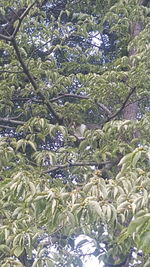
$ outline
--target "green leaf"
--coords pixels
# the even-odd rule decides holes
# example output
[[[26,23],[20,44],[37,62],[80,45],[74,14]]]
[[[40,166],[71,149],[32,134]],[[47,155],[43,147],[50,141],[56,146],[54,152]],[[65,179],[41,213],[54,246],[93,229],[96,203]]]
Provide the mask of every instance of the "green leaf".
[[[10,248],[6,245],[3,244],[3,246],[1,243],[0,247],[0,251],[2,251],[7,254],[7,253],[10,254]]]
[[[135,167],[137,163],[141,156],[141,151],[138,151],[138,153],[137,151],[133,157],[132,162],[133,167]]]
[[[36,150],[36,146],[34,142],[33,144],[33,142],[29,140],[28,142],[27,140],[27,144],[28,144],[32,147],[35,152]]]
[[[130,154],[125,155],[120,161],[118,165],[120,165],[118,166],[125,164],[129,164],[127,165],[131,164],[131,160],[132,160],[133,153],[128,153]]]
[[[145,223],[149,222],[150,216],[150,215],[147,214],[147,215],[140,217],[137,218],[130,223],[128,227],[128,232],[129,234],[133,234],[134,232],[138,231],[139,226],[140,228],[144,226]]]
[[[149,258],[143,266],[144,267],[149,267],[150,265],[150,260]]]
[[[91,211],[97,213],[100,217],[102,213],[102,212],[101,208],[98,202],[93,200],[94,201],[89,201],[89,203],[88,204]]]
[[[13,248],[13,252],[16,257],[18,257],[23,253],[24,249],[24,247],[17,246],[14,250]]]
[[[150,231],[147,231],[143,233],[140,237],[140,247],[139,245],[140,249],[141,249],[147,254],[149,254],[150,252],[150,245],[149,247],[150,241]]]

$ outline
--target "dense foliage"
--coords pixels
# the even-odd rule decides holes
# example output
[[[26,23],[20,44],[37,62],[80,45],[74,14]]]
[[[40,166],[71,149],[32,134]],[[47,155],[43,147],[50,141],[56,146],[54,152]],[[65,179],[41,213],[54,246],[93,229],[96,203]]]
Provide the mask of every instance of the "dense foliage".
[[[133,266],[150,266],[149,254],[150,248],[150,138],[149,94],[150,82],[150,6],[149,1],[135,0],[40,0],[36,1],[28,0],[6,0],[0,3],[0,187],[0,266],[83,266],[84,257],[93,255],[104,263],[106,267]],[[88,242],[92,248],[88,253],[84,253],[83,248]],[[76,242],[79,236],[81,241]]]

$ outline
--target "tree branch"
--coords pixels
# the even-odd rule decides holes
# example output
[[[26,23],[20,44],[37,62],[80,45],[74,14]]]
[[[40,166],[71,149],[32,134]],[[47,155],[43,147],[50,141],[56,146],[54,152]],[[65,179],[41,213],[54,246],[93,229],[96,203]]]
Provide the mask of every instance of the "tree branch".
[[[18,59],[22,67],[24,72],[32,85],[35,90],[36,90],[38,89],[38,85],[36,83],[34,79],[30,73],[26,65],[23,60],[21,55],[17,44],[15,38],[14,40],[13,38],[12,43],[13,46]]]
[[[112,116],[108,117],[108,118],[105,122],[105,123],[108,122],[113,119],[120,113],[121,113],[121,111],[125,108],[128,101],[131,95],[135,92],[136,88],[135,86],[129,93],[124,101],[122,105],[119,109],[120,110],[116,111],[113,115],[112,113]]]
[[[18,59],[23,69],[24,73],[28,78],[30,82],[35,90],[36,91],[38,91],[39,88],[37,84],[29,71],[29,70],[24,61],[20,53],[18,46],[16,42],[15,37],[17,33],[18,32],[21,25],[22,21],[26,15],[27,15],[29,11],[34,5],[37,1],[37,0],[36,1],[26,8],[22,15],[20,17],[18,13],[16,15],[15,13],[16,19],[17,20],[18,18],[19,22],[17,26],[13,32],[11,36],[6,36],[2,34],[0,34],[0,39],[7,40],[7,41],[11,41],[12,44]],[[49,101],[46,100],[44,94],[41,92],[37,92],[38,94],[46,105],[48,109],[51,113],[61,125],[63,123],[63,119],[57,114],[49,102]],[[14,21],[13,22],[14,24]]]
[[[20,121],[14,120],[11,118],[4,118],[0,117],[0,121],[3,122],[7,122],[19,125],[23,125],[25,122],[24,121]]]
[[[14,71],[4,70],[0,70],[0,73],[11,73],[16,74],[23,73],[23,71]]]
[[[73,94],[63,94],[59,96],[51,99],[50,98],[50,102],[54,102],[60,99],[69,97],[73,98],[86,99],[90,99],[88,98],[90,97],[81,95]]]
[[[23,13],[23,10],[21,9],[17,12],[16,13],[13,9],[12,11],[15,15],[15,18],[10,21],[8,25],[13,29],[13,25],[16,20],[19,20],[18,24],[14,30],[12,34],[11,35],[8,31],[7,33],[7,29],[4,29],[8,35],[4,35],[2,32],[0,35],[0,39],[7,41],[13,42],[12,41],[15,37],[20,28],[22,22],[24,18],[28,13],[30,9],[34,6],[37,1],[37,0],[36,1],[27,7]],[[19,14],[20,12],[21,10],[21,14]]]
[[[108,161],[102,162],[99,163],[95,162],[86,162],[82,161],[84,162],[67,163],[62,165],[56,165],[47,170],[43,171],[43,173],[47,173],[58,170],[59,169],[63,169],[68,168],[75,167],[79,166],[80,167],[84,166],[82,167],[87,166],[104,166],[112,162]]]
[[[57,97],[53,98],[52,98],[48,101],[51,102],[51,103],[63,98],[73,98],[84,99],[82,100],[86,99],[90,99],[88,98],[90,97],[81,95],[73,94],[63,94]],[[43,103],[43,101],[39,99],[35,99],[20,97],[16,97],[18,98],[13,98],[12,101],[25,101],[32,100],[33,102],[42,103]]]
[[[23,112],[22,112],[16,116],[9,118],[13,120],[15,119],[18,119],[22,114],[23,116]]]
[[[100,103],[96,101],[95,102],[98,106],[100,108],[104,110],[107,114],[107,117],[109,114],[109,117],[105,120],[104,124],[105,123],[111,120],[117,116],[125,107],[129,105],[127,103],[130,97],[134,92],[136,89],[137,88],[133,88],[129,93],[123,103],[121,107],[113,114],[111,112],[103,103]],[[89,97],[89,96],[80,95],[74,94],[63,94],[53,98],[47,101],[52,103],[59,100],[63,98],[71,98],[84,99],[82,100],[87,99],[88,101]],[[18,101],[26,101],[31,99],[29,98],[16,98],[11,100]],[[45,103],[44,100],[34,99],[33,98],[33,102],[41,103]],[[140,100],[144,98],[142,98],[134,102],[136,102]]]
[[[18,59],[22,67],[25,74],[29,80],[35,90],[40,97],[43,101],[44,105],[45,103],[47,107],[51,114],[55,117],[57,121],[61,124],[63,123],[63,118],[60,117],[55,111],[49,102],[49,100],[46,100],[44,94],[42,92],[38,91],[39,88],[37,84],[32,76],[23,60],[22,56],[21,55],[17,44],[15,39],[13,39],[12,42],[12,44],[16,53]]]
[[[1,128],[12,130],[13,130],[17,129],[14,127],[2,125],[0,125],[0,129]]]
[[[32,7],[36,4],[37,0],[36,1],[32,3],[32,4],[28,6],[20,17],[18,15],[18,20],[19,20],[18,24],[15,29],[11,37],[11,39],[14,39],[16,35],[20,28],[22,22],[24,18],[28,13]]]
[[[49,40],[42,45],[38,46],[35,50],[31,51],[31,54],[30,52],[29,57],[27,65],[28,66],[32,57],[37,51],[45,46],[50,42],[51,42],[51,39]],[[48,54],[50,54],[53,50],[55,48],[52,48],[54,47],[50,48]],[[33,45],[34,45],[34,44],[33,43]]]
[[[5,34],[0,34],[0,39],[3,40],[7,41],[11,41],[11,37],[9,36],[3,35]]]
[[[112,115],[111,111],[103,104],[96,101],[95,103],[97,104],[99,108],[103,109],[107,114],[108,115]]]
[[[147,6],[149,2],[149,0],[143,0],[142,4],[143,6]]]

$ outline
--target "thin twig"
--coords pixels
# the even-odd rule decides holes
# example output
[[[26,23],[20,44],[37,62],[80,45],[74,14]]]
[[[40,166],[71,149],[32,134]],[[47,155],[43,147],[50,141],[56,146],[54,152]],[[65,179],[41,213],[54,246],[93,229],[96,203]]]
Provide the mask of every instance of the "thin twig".
[[[3,34],[0,34],[0,38],[1,40],[10,41],[13,39],[11,38],[13,37],[9,36]]]
[[[22,114],[23,116],[23,112],[22,112],[16,116],[10,118],[11,120],[18,119]]]
[[[1,128],[12,130],[15,130],[16,128],[17,127],[13,127],[4,125],[0,125],[0,129]]]
[[[28,66],[32,57],[35,53],[36,52],[40,49],[47,45],[50,41],[51,43],[51,39],[49,40],[45,43],[42,45],[37,47],[35,50],[31,51],[31,53],[28,60],[27,66]],[[53,50],[55,48],[50,48],[48,54],[50,54]],[[33,43],[33,45],[34,45],[34,44]]]
[[[12,71],[4,70],[0,70],[0,73],[11,73],[16,74],[23,73],[23,71]]]
[[[111,117],[112,113],[112,112],[103,104],[96,101],[95,103],[97,104],[99,108],[103,109],[107,114],[108,115],[110,115]]]

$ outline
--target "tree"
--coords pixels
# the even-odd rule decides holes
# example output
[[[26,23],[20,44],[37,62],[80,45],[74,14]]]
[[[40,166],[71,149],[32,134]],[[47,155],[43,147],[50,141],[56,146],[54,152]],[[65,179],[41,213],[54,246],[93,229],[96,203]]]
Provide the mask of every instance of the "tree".
[[[1,155],[0,162],[1,166],[0,175],[0,201],[1,205],[0,218],[0,262],[2,266],[83,266],[84,255],[82,248],[88,241],[89,236],[93,242],[93,251],[87,255],[94,255],[107,266],[149,266],[150,219],[149,200],[150,188],[149,183],[150,175],[149,170],[150,150],[149,125],[150,121],[149,112],[149,58],[150,54],[149,43],[150,30],[149,11],[149,1],[136,0],[102,1],[89,0],[81,1],[60,1],[30,1],[26,0],[18,1],[5,0],[4,4],[0,8],[0,126],[1,132],[0,151]],[[76,244],[76,238],[83,234],[84,238]]]

